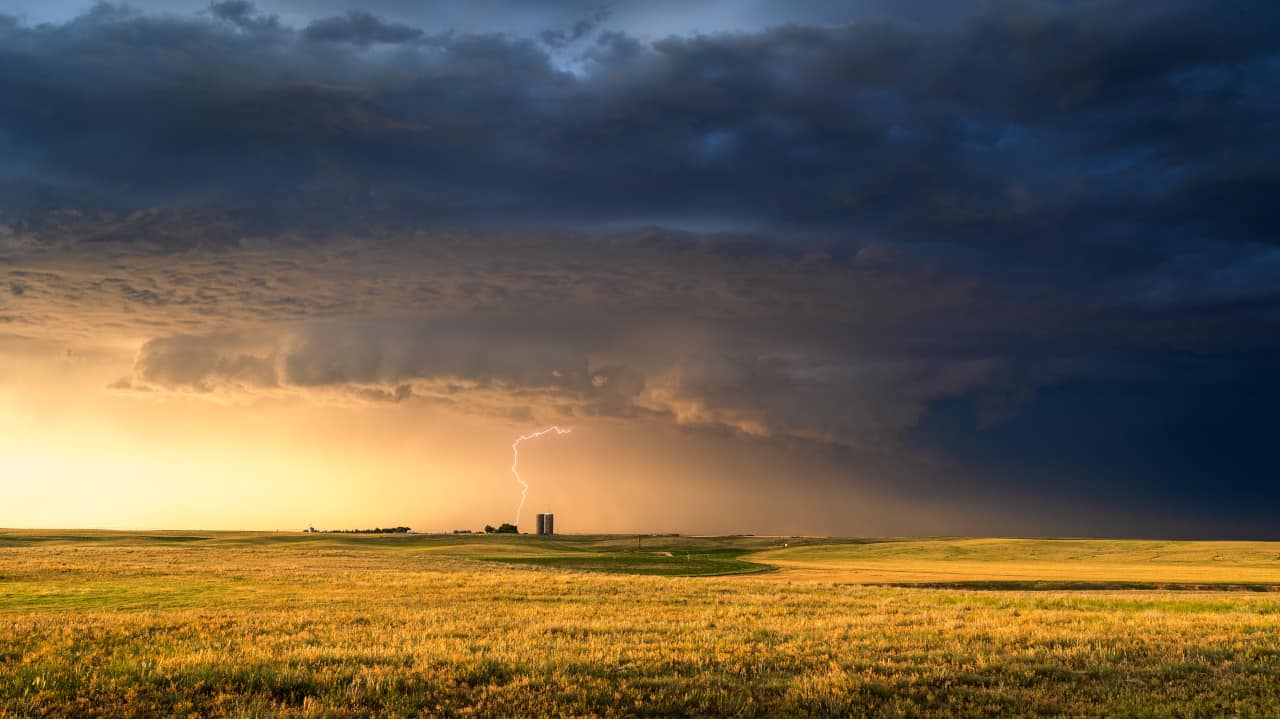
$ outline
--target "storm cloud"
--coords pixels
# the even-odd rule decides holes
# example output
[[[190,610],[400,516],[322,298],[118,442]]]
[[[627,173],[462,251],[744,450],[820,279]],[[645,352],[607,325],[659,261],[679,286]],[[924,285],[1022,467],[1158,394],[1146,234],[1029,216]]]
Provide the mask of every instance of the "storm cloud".
[[[516,36],[436,34],[355,11],[291,29],[238,1],[213,5],[211,16],[152,16],[105,4],[64,25],[30,27],[10,18],[0,25],[0,92],[9,176],[136,209],[158,203],[211,203],[303,220],[323,206],[351,221],[404,216],[421,222],[610,221],[720,223],[963,244],[989,250],[995,234],[1025,254],[1062,254],[1067,243],[1134,265],[1151,260],[1125,230],[1138,226],[1193,245],[1207,234],[1263,243],[1275,212],[1265,199],[1276,190],[1274,132],[1277,13],[1262,3],[1220,9],[1192,2],[1139,10],[1106,3],[1081,5],[995,4],[957,27],[928,31],[865,23],[836,27],[782,27],[758,33],[697,35],[644,42],[617,31],[604,32],[564,63],[537,41]]]
[[[456,32],[354,10],[293,23],[269,7],[227,0],[186,16],[102,5],[64,23],[0,23],[0,332],[78,350],[131,344],[131,367],[112,392],[195,394],[225,403],[288,395],[320,402],[416,402],[506,417],[657,423],[807,447],[837,457],[911,458],[947,469],[903,487],[930,493],[994,487],[1042,497],[1095,496],[1098,505],[1152,503],[1154,514],[1182,520],[1196,507],[1254,532],[1277,500],[1270,437],[1280,394],[1280,254],[1275,197],[1280,191],[1280,13],[1271,4],[986,2],[934,24],[876,20],[647,37],[597,6],[524,34]]]

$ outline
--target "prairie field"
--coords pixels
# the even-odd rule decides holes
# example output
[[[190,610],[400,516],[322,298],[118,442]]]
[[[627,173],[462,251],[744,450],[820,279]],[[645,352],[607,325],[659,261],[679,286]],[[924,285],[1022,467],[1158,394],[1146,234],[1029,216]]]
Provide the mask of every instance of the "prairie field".
[[[133,533],[13,530],[0,532],[0,716],[688,716],[1007,716],[1011,715],[1280,716],[1280,550],[1280,543],[978,539],[833,540],[820,538],[573,536],[376,536],[276,533]]]

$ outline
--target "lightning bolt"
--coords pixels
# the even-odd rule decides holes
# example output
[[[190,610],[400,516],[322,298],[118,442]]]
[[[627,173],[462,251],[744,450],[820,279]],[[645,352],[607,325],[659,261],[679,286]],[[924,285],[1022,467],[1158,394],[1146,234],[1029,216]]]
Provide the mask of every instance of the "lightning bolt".
[[[518,506],[515,518],[515,524],[519,526],[520,515],[526,500],[529,489],[528,485],[521,477],[518,471],[519,452],[518,448],[521,442],[538,438],[553,432],[559,435],[569,434],[572,429],[552,426],[539,431],[518,437],[512,444],[513,454],[513,462],[511,470],[517,482],[522,486],[520,502]]]

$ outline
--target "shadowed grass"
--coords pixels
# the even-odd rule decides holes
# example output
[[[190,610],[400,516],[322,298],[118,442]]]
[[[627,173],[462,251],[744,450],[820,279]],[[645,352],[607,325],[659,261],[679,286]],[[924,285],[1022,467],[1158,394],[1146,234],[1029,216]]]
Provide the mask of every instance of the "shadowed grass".
[[[1242,583],[1163,583],[1141,582],[1075,581],[958,581],[954,582],[889,583],[856,583],[894,587],[940,589],[1030,591],[1071,590],[1154,590],[1177,591],[1217,591],[1280,592],[1280,584]]]
[[[588,552],[550,556],[526,556],[486,557],[481,559],[498,562],[514,563],[569,570],[630,574],[677,576],[712,576],[765,572],[775,569],[770,566],[741,560],[742,550],[701,550],[681,552],[661,551]]]

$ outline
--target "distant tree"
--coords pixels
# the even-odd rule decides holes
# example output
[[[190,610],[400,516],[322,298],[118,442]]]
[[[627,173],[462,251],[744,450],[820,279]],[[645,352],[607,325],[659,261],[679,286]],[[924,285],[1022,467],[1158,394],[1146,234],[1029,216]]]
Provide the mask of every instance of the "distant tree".
[[[470,534],[473,532],[468,529],[465,530],[461,529],[454,529],[456,530],[452,530],[453,534]]]
[[[499,526],[495,532],[500,533],[514,534],[518,534],[518,529],[516,525],[508,523],[504,523]]]
[[[494,533],[498,531],[491,525],[485,525],[484,530],[485,533]]]

